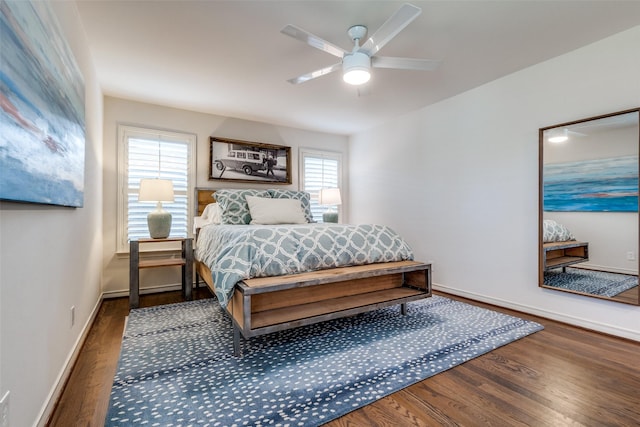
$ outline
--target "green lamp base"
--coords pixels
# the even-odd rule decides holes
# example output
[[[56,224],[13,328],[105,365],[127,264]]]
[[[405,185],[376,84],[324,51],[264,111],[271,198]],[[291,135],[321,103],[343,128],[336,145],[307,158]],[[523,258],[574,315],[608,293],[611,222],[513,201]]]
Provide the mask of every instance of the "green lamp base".
[[[150,235],[151,238],[158,239],[163,239],[169,237],[171,228],[171,221],[172,217],[171,213],[163,210],[161,211],[156,210],[149,213],[147,217],[147,221]]]
[[[327,212],[323,213],[323,222],[326,223],[338,223],[338,212]]]

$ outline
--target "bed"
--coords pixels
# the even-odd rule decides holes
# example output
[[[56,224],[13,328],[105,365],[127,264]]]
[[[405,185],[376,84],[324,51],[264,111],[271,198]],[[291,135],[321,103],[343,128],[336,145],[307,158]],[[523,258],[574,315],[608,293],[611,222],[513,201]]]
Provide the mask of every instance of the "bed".
[[[576,240],[572,233],[563,225],[553,220],[543,220],[543,261],[544,271],[560,268],[565,272],[567,266],[588,261],[589,259],[589,243]]]
[[[217,190],[198,188],[196,194],[198,216],[194,225],[196,237],[196,279],[198,286],[201,278],[215,295],[232,320],[234,333],[234,356],[242,353],[242,339],[356,314],[392,305],[400,305],[402,314],[406,314],[406,303],[431,296],[431,265],[413,260],[413,254],[404,241],[387,227],[377,225],[325,224],[312,224],[308,193],[290,190]],[[345,254],[352,252],[356,258],[349,260]],[[291,206],[291,214],[282,214]]]

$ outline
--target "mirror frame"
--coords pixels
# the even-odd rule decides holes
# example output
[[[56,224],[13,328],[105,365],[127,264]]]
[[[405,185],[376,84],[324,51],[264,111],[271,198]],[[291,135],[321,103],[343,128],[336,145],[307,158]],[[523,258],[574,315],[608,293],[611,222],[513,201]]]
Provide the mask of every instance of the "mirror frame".
[[[635,112],[640,117],[640,107],[616,112],[549,126],[539,129],[539,201],[538,224],[538,254],[539,268],[538,281],[539,287],[556,291],[564,292],[621,303],[635,305],[640,305],[640,287],[638,290],[638,298],[636,302],[630,301],[617,300],[612,297],[600,296],[577,291],[557,288],[544,284],[544,258],[543,235],[544,193],[544,178],[543,174],[544,162],[544,132],[551,129],[570,126],[585,122],[602,119],[614,116],[626,114]],[[640,211],[637,212],[639,229],[637,238],[639,251],[640,249]],[[637,138],[637,143],[640,151],[640,123]],[[638,267],[640,268],[640,256],[637,256]],[[640,276],[640,269],[638,272]]]

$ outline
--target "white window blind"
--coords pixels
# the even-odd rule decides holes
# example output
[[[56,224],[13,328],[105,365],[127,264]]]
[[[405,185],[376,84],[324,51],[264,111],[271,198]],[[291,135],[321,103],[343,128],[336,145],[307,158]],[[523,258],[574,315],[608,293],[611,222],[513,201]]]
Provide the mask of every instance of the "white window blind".
[[[314,220],[318,222],[322,222],[322,214],[327,210],[327,206],[321,206],[318,202],[319,191],[324,188],[340,188],[341,180],[341,156],[339,153],[316,151],[301,150],[301,162],[302,166],[301,181],[303,190],[311,194],[311,209]]]
[[[140,180],[144,178],[156,178],[172,180],[174,190],[174,202],[162,202],[163,209],[172,214],[172,219],[170,237],[187,237],[189,233],[193,188],[193,153],[195,146],[195,135],[181,134],[123,126],[121,130],[120,146],[121,158],[119,164],[121,168],[121,191],[119,231],[119,251],[127,251],[129,240],[149,237],[147,221],[147,214],[155,208],[155,203],[138,202],[138,196]]]

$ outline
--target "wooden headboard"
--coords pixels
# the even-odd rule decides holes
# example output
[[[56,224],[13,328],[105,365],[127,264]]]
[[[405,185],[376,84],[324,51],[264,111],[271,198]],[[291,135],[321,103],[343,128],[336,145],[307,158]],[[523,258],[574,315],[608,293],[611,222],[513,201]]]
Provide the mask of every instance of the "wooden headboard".
[[[199,216],[201,215],[207,205],[216,201],[214,195],[216,189],[200,188],[195,188],[196,196],[196,215]]]

